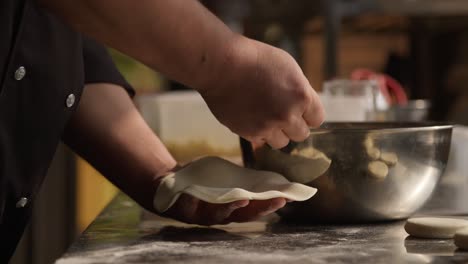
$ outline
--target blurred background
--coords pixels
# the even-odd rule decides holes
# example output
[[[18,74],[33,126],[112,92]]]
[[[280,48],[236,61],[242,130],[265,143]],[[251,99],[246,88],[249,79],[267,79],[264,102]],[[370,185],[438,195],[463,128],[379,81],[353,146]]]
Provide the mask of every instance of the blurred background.
[[[461,124],[468,124],[468,89],[464,88],[468,80],[468,0],[294,0],[247,0],[207,1],[202,2],[235,31],[284,49],[296,58],[312,85],[328,103],[326,107],[331,119],[340,120],[339,110],[334,117],[333,97],[336,93],[324,90],[325,80],[354,78],[357,69],[361,69],[394,79],[408,100],[405,104],[398,101],[398,93],[392,93],[385,107],[373,107],[375,120],[443,120]],[[61,255],[72,242],[89,224],[116,193],[117,189],[90,166],[65,147],[60,146],[45,182],[34,211],[33,219],[23,238],[12,263],[50,263]],[[216,154],[238,161],[239,153],[238,138],[217,123],[198,95],[182,85],[169,80],[117,51],[110,51],[119,69],[137,91],[136,103],[150,125],[166,144],[173,155],[181,162],[203,154]],[[350,100],[347,107],[358,110],[359,105]],[[353,94],[345,91],[345,95]]]

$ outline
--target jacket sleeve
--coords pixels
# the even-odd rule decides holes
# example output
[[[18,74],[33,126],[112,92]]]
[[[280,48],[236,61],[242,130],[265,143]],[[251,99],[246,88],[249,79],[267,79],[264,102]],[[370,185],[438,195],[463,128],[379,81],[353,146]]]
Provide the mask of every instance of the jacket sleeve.
[[[135,91],[132,86],[128,83],[117,69],[110,56],[106,49],[104,47],[93,40],[87,37],[83,36],[83,52],[84,72],[85,84],[96,83],[110,83],[118,85],[124,88],[132,98],[135,94]]]

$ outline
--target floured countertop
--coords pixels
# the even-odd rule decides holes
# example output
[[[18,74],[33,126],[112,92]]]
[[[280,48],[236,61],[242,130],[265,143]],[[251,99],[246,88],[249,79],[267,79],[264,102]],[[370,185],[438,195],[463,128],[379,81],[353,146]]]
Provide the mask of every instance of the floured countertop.
[[[425,240],[408,238],[403,228],[404,221],[379,224],[346,226],[316,225],[312,226],[296,225],[278,222],[278,218],[271,218],[257,222],[214,227],[210,228],[184,224],[170,220],[144,214],[138,205],[120,193],[114,200],[72,246],[64,256],[56,262],[61,264],[82,263],[223,263],[384,263],[427,263],[431,262],[442,263],[468,263],[468,252],[457,251],[452,240]]]

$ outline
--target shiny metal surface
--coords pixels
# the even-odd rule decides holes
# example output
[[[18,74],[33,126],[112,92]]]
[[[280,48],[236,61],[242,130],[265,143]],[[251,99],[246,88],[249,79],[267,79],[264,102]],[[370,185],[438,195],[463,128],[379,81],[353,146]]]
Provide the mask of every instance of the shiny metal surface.
[[[468,263],[468,252],[458,250],[451,239],[417,239],[408,236],[403,227],[405,221],[396,221],[388,223],[352,225],[314,225],[306,224],[302,225],[280,222],[274,217],[247,223],[234,223],[229,225],[205,227],[180,223],[174,220],[160,218],[156,216],[141,218],[142,209],[127,196],[119,194],[75,242],[60,259],[56,260],[56,264],[97,263],[121,264],[138,263],[178,263],[209,264],[238,263],[261,264],[286,263],[290,264],[315,263],[335,263],[339,264],[358,263],[386,264],[391,263]],[[439,201],[446,204],[448,200],[442,196]]]
[[[73,94],[69,94],[67,97],[66,101],[66,105],[69,109],[70,108],[74,105],[75,101],[75,95]]]
[[[428,117],[431,106],[430,100],[410,100],[407,105],[403,106],[394,106],[389,109],[385,112],[385,121],[396,121],[403,122],[401,121],[412,122],[419,122],[428,120]]]
[[[15,72],[14,74],[14,78],[19,81],[23,79],[24,78],[26,74],[26,70],[24,66],[20,66]]]
[[[332,161],[327,171],[306,184],[318,188],[318,193],[308,201],[289,203],[280,213],[284,219],[302,222],[364,222],[381,221],[406,218],[412,214],[426,202],[435,188],[446,166],[451,142],[452,127],[448,125],[428,123],[329,123],[324,125],[319,129],[313,130],[310,137],[302,143],[291,143],[285,148],[281,150],[274,150],[266,146],[256,149],[252,160],[247,160],[246,165],[260,169],[277,171],[284,174],[284,169],[290,166],[299,166],[294,162],[285,162],[277,159],[272,162],[271,158],[278,154],[289,156],[307,148],[311,148],[322,153]],[[388,175],[382,179],[374,178],[367,165],[374,159],[368,153],[368,145],[378,149],[382,153],[386,152],[396,154],[398,159],[396,164],[388,165]],[[296,169],[294,173],[304,173],[298,177],[306,180],[309,174],[316,177],[311,169]]]
[[[29,200],[25,197],[21,197],[17,202],[16,204],[16,208],[23,208],[27,205],[28,201]]]

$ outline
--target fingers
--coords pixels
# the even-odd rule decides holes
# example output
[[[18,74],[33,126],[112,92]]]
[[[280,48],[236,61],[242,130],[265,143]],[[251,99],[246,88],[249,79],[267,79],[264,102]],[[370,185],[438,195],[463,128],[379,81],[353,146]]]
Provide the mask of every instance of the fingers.
[[[191,224],[209,225],[220,224],[226,222],[226,219],[236,210],[248,206],[250,201],[246,200],[241,200],[224,204],[214,204],[205,202],[186,194],[182,194],[175,203],[164,215],[168,216],[183,222]]]
[[[303,114],[303,118],[308,126],[311,127],[316,127],[320,126],[323,122],[325,117],[324,109],[322,104],[317,94],[312,89],[311,99]]]
[[[177,200],[163,215],[168,216],[180,221],[188,223],[195,223],[199,204],[200,200],[192,196],[185,194],[181,194]]]
[[[284,147],[289,143],[289,139],[284,132],[280,129],[274,129],[270,134],[265,140],[272,148],[279,149]]]
[[[295,116],[290,119],[290,122],[285,125],[283,129],[274,129],[266,139],[265,141],[273,148],[278,149],[285,147],[289,142],[289,140],[294,140],[292,141],[300,142],[308,138],[310,134],[310,130],[308,125],[302,117],[298,116]]]
[[[206,225],[212,225],[217,224],[224,223],[229,216],[236,210],[243,208],[249,205],[249,200],[240,200],[234,202],[223,204],[214,204],[201,201],[200,202],[197,213],[198,217],[197,224]]]
[[[308,125],[304,119],[300,116],[292,117],[289,123],[285,124],[283,129],[278,128],[272,129],[268,136],[263,139],[256,138],[250,140],[254,148],[261,146],[265,143],[269,144],[272,148],[279,149],[285,147],[289,142],[291,140],[298,142],[300,142],[308,138],[310,134],[310,129]]]
[[[287,202],[285,198],[273,198],[275,199],[270,199],[269,206],[268,208],[264,210],[259,212],[259,216],[265,216],[275,212],[285,206]]]
[[[323,123],[325,114],[323,106],[318,96],[312,87],[308,86],[308,89],[300,96],[302,99],[302,103],[288,114],[288,113],[279,114],[281,117],[279,121],[271,123],[262,129],[258,134],[245,137],[247,139],[255,146],[259,146],[265,143],[276,149],[284,148],[289,142],[289,140],[300,142],[308,138],[310,134],[310,128],[318,127]]]
[[[275,198],[268,200],[256,200],[250,201],[249,206],[238,209],[233,212],[232,213],[229,218],[226,219],[226,222],[245,222],[254,220],[258,218],[272,213],[285,206],[287,200],[283,198]]]
[[[241,200],[224,204],[214,204],[205,202],[186,194],[182,194],[177,201],[165,214],[165,215],[187,223],[205,225],[226,224],[232,222],[244,222],[251,221],[272,213],[285,206],[288,201],[284,198],[277,198],[266,200],[254,200],[250,201],[246,200]]]
[[[305,140],[310,134],[310,130],[304,119],[301,117],[295,117],[291,119],[291,121],[288,126],[283,129],[283,130],[287,137],[294,141],[299,142]]]
[[[310,134],[310,127],[318,127],[323,123],[325,114],[323,106],[318,96],[311,86],[309,88],[303,98],[304,102],[304,108],[296,112],[287,119],[286,122],[280,125],[281,130],[278,127],[271,130],[270,134],[266,139],[267,143],[274,148],[281,148],[285,146],[289,143],[289,140],[300,142],[306,139]]]

